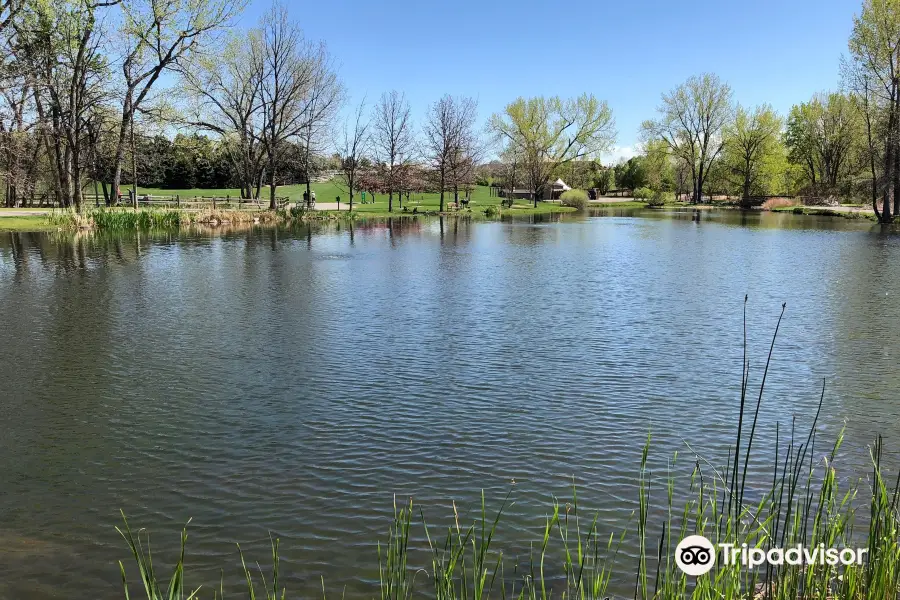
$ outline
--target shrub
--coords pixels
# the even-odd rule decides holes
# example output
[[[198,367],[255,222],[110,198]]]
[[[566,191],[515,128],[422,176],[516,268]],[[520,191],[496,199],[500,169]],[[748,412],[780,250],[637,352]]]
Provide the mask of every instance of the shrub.
[[[654,193],[653,190],[648,187],[639,187],[634,190],[633,194],[634,200],[640,200],[647,201],[651,199]]]
[[[588,196],[587,192],[583,190],[571,189],[562,193],[560,197],[560,201],[562,205],[572,207],[581,210],[585,209],[588,203]]]
[[[762,210],[768,210],[770,211],[776,208],[780,208],[793,206],[797,203],[789,199],[777,197],[778,198],[770,198],[765,201],[761,206]]]
[[[500,209],[495,206],[488,206],[483,211],[485,216],[491,218],[498,216],[500,213]]]
[[[664,205],[668,202],[674,201],[674,194],[670,192],[658,191],[652,191],[648,201],[649,206],[655,207],[659,207]]]
[[[512,207],[514,202],[514,198],[508,197],[501,199],[501,207],[506,208],[510,208]]]

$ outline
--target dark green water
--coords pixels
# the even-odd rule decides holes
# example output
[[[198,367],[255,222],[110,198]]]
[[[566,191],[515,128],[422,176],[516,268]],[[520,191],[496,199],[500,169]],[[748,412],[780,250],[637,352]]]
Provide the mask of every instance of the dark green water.
[[[117,561],[129,554],[114,528],[123,508],[134,525],[150,528],[161,564],[190,517],[187,585],[204,585],[209,598],[223,568],[230,589],[240,577],[235,541],[252,560],[266,560],[269,531],[281,538],[284,581],[292,597],[316,597],[322,575],[331,596],[377,596],[377,541],[386,537],[394,497],[414,497],[434,526],[449,524],[454,499],[463,517],[473,517],[483,489],[490,509],[512,494],[498,544],[512,561],[539,540],[552,495],[566,496],[574,478],[585,511],[600,511],[603,534],[623,528],[635,506],[640,447],[652,430],[652,463],[661,475],[674,449],[686,453],[683,439],[712,459],[724,457],[733,439],[740,383],[742,302],[746,292],[753,380],[756,386],[782,301],[788,305],[765,395],[758,441],[761,454],[773,447],[775,422],[809,426],[823,377],[828,382],[820,438],[830,441],[845,423],[848,437],[838,465],[845,479],[866,475],[866,446],[880,431],[892,463],[900,446],[900,344],[900,237],[865,222],[773,214],[707,213],[696,223],[689,213],[644,212],[530,222],[415,221],[309,229],[106,236],[0,233],[0,598],[121,598]],[[628,595],[633,571],[625,548],[621,592]]]

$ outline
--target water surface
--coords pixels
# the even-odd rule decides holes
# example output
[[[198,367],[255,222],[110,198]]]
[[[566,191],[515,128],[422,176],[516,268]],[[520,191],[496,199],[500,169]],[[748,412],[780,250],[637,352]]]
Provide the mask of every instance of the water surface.
[[[782,302],[788,304],[767,386],[758,440],[761,454],[774,447],[774,422],[809,427],[823,380],[827,381],[821,440],[848,428],[840,472],[848,479],[867,473],[866,444],[882,432],[893,462],[900,425],[897,362],[900,238],[866,222],[776,214],[704,213],[699,223],[688,213],[605,211],[602,216],[507,222],[416,220],[310,228],[126,235],[0,234],[0,501],[0,598],[121,598],[117,562],[129,554],[114,528],[123,508],[134,525],[150,528],[160,561],[191,517],[187,585],[215,585],[224,567],[228,589],[239,581],[236,541],[253,560],[265,560],[269,533],[281,538],[284,582],[296,597],[319,595],[322,575],[332,596],[375,597],[376,541],[385,539],[394,500],[413,496],[436,527],[449,525],[454,500],[464,518],[473,518],[483,489],[490,509],[512,494],[500,538],[505,555],[515,561],[540,537],[553,494],[565,497],[574,480],[585,512],[600,511],[603,533],[623,528],[634,508],[641,446],[652,432],[654,477],[662,477],[674,449],[686,453],[684,439],[713,460],[723,457],[733,439],[740,385],[742,302],[747,293],[749,345],[756,386]],[[629,595],[630,572],[616,590]]]

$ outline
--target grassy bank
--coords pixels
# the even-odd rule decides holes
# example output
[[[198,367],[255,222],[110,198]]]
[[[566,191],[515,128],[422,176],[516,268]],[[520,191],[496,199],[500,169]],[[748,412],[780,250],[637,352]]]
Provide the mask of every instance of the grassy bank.
[[[44,216],[19,217],[7,219],[0,216],[0,231],[7,220],[22,219],[19,230],[77,230],[81,229],[118,230],[161,228],[173,228],[195,225],[256,224],[267,224],[332,220],[356,220],[439,216],[481,219],[490,219],[572,212],[577,212],[574,208],[567,207],[552,203],[542,203],[536,208],[529,206],[515,206],[511,208],[502,208],[495,204],[483,209],[472,208],[440,212],[433,210],[406,209],[389,212],[385,208],[367,206],[368,210],[354,211],[321,210],[307,211],[296,207],[275,211],[265,211],[222,209],[193,210],[158,208],[143,208],[136,210],[124,207],[87,209],[80,214],[71,211],[53,211]]]
[[[0,231],[24,231],[28,232],[47,231],[53,231],[57,229],[57,225],[51,224],[46,215],[11,216],[7,216],[0,212]]]
[[[787,213],[803,215],[839,217],[850,219],[867,219],[875,221],[877,220],[873,212],[858,210],[836,210],[823,207],[797,206],[786,206],[782,207],[771,208],[771,212]]]
[[[638,201],[625,201],[623,202],[591,202],[588,206],[589,209],[602,208],[629,209],[641,209],[649,207],[646,202]]]
[[[594,514],[582,514],[575,490],[567,500],[553,500],[528,559],[515,564],[493,541],[502,525],[505,503],[489,511],[482,498],[480,515],[472,523],[461,523],[457,512],[449,529],[440,532],[428,527],[422,510],[410,501],[395,507],[385,540],[373,547],[373,562],[377,560],[381,600],[400,600],[424,597],[440,600],[483,600],[489,598],[528,600],[564,599],[599,600],[615,592],[642,599],[791,599],[852,600],[896,598],[900,589],[900,519],[898,515],[898,481],[888,478],[881,465],[882,445],[879,437],[871,448],[871,475],[865,487],[843,486],[838,463],[842,434],[822,448],[817,439],[817,423],[825,395],[824,384],[817,412],[808,416],[806,430],[792,424],[787,435],[776,429],[775,449],[761,453],[753,444],[764,400],[765,382],[778,334],[777,325],[758,387],[751,388],[746,344],[734,442],[726,459],[713,462],[687,446],[687,457],[674,456],[666,473],[650,473],[652,447],[649,438],[635,467],[638,506],[626,531],[612,531]],[[724,544],[765,553],[797,547],[864,548],[864,560],[853,564],[765,565],[752,568],[725,562],[720,551],[710,571],[695,578],[684,574],[675,562],[676,545],[688,535],[704,535],[713,545]],[[182,537],[182,551],[169,584],[159,579],[140,540],[126,523],[121,531],[135,561],[129,569],[121,566],[123,581],[139,578],[149,599],[182,598],[186,531]],[[275,539],[267,567],[250,569],[241,554],[234,570],[243,573],[247,598],[287,598],[279,581],[279,541]],[[416,550],[411,539],[425,539],[428,547]],[[206,597],[218,597],[218,593],[208,589]],[[636,552],[620,552],[626,544]]]
[[[138,187],[138,195],[173,196],[177,194],[183,199],[198,197],[230,197],[236,199],[240,197],[240,189],[234,188],[208,189],[204,188],[186,189],[167,189]],[[420,211],[437,211],[440,207],[440,197],[438,193],[414,192],[407,197],[405,193],[401,198],[395,194],[393,200],[393,212],[400,212],[403,206],[418,207]],[[339,197],[342,205],[348,204],[349,194],[335,181],[311,183],[311,189],[315,192],[317,203],[335,203]],[[371,193],[366,193],[366,203],[362,203],[361,193],[357,191],[354,198],[354,211],[379,213],[388,209],[388,194],[378,194],[373,198]],[[475,186],[470,194],[470,203],[473,209],[483,209],[488,206],[499,205],[502,198],[493,195],[489,186]],[[280,198],[287,198],[293,203],[302,202],[306,184],[278,186],[276,195]],[[445,197],[445,205],[454,199],[452,192],[446,192]],[[517,205],[528,205],[528,200],[516,200]],[[268,190],[263,190],[262,197],[265,202],[268,198]],[[461,193],[459,198],[464,199],[466,194]]]

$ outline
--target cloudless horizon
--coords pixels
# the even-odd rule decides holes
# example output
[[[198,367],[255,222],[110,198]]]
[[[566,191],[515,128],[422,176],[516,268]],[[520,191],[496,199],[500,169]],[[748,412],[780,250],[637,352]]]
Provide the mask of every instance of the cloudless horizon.
[[[589,91],[610,104],[618,128],[617,148],[604,159],[610,161],[633,154],[642,120],[653,117],[662,94],[696,73],[714,72],[731,85],[735,100],[747,106],[767,102],[784,116],[792,105],[809,99],[816,92],[839,88],[839,62],[846,49],[854,15],[860,12],[861,0],[801,0],[734,3],[697,0],[685,4],[650,0],[554,4],[530,1],[494,0],[479,3],[468,0],[442,4],[401,0],[388,3],[341,0],[328,3],[288,3],[289,14],[300,23],[309,39],[326,41],[348,93],[348,107],[365,98],[371,107],[383,92],[396,89],[405,93],[419,126],[430,104],[446,93],[477,98],[481,124],[518,96],[555,95],[570,97]],[[237,22],[237,27],[252,27],[271,5],[271,0],[252,0]]]

